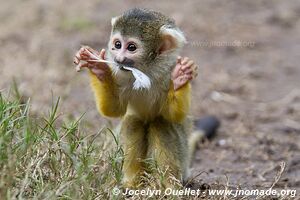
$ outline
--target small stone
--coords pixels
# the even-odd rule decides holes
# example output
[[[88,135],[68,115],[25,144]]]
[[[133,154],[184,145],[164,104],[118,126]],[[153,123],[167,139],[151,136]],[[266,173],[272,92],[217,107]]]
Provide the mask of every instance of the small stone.
[[[226,141],[225,139],[222,139],[218,141],[218,145],[221,146],[225,146],[227,142]]]

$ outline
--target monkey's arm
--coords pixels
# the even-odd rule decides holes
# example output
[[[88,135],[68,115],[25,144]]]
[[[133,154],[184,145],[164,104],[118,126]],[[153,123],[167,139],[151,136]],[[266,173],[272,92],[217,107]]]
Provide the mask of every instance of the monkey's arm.
[[[190,83],[188,83],[183,86],[179,89],[175,91],[174,89],[173,82],[170,87],[170,89],[168,93],[166,102],[163,108],[163,110],[162,114],[165,119],[169,121],[178,123],[182,122],[187,115],[190,109],[190,102],[191,96],[190,98],[191,91],[191,87]]]
[[[95,96],[97,108],[100,113],[104,116],[109,117],[119,117],[124,115],[126,111],[126,105],[124,105],[120,102],[116,85],[110,71],[109,73],[104,79],[100,81],[96,75],[94,73],[90,72],[90,80],[91,86]]]

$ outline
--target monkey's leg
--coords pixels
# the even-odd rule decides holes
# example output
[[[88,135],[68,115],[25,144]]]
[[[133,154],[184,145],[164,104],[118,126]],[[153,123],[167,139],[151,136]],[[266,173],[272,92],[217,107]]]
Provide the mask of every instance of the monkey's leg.
[[[121,131],[121,137],[123,144],[124,154],[123,175],[124,173],[123,182],[124,187],[129,188],[135,188],[140,183],[138,178],[141,173],[144,169],[143,161],[146,156],[146,146],[147,146],[146,142],[145,131],[143,122],[136,117],[132,115],[130,116],[126,116],[122,122]]]
[[[178,182],[174,181],[174,176],[181,184],[186,175],[189,162],[188,153],[187,135],[185,130],[184,125],[169,122],[161,117],[162,118],[158,118],[150,124],[148,131],[148,149],[147,156],[154,159],[158,165],[159,168],[164,170],[167,169],[167,172],[163,183],[165,187],[174,187],[178,186]]]

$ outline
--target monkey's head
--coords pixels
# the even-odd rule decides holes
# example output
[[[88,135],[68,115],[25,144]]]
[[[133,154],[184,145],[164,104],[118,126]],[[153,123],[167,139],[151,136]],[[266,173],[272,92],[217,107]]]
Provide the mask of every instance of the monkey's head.
[[[114,66],[114,71],[125,71],[120,73],[127,73],[129,77],[131,72],[127,72],[122,66],[135,68],[141,71],[149,77],[151,81],[160,81],[169,77],[171,71],[175,65],[179,51],[186,41],[184,36],[173,20],[158,12],[144,9],[135,8],[127,11],[122,15],[114,18],[111,20],[112,28],[111,37],[108,46],[108,56],[118,64]]]

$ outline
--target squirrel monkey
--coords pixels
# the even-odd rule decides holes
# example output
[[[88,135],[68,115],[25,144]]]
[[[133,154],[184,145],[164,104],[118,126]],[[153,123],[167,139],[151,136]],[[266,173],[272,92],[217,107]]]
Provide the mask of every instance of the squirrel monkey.
[[[206,123],[199,121],[195,124],[197,129],[192,132],[192,123],[188,116],[190,105],[191,87],[189,83],[196,75],[196,66],[193,61],[186,57],[184,58],[178,57],[180,50],[187,41],[182,32],[175,24],[173,20],[158,12],[144,9],[134,8],[111,20],[112,30],[107,50],[102,49],[100,53],[88,47],[82,47],[77,53],[73,61],[80,68],[87,67],[90,71],[91,86],[94,93],[98,110],[104,116],[121,118],[121,127],[120,132],[121,140],[124,150],[123,181],[124,187],[136,187],[140,182],[139,177],[143,171],[147,170],[143,160],[152,157],[160,167],[168,167],[168,174],[174,176],[181,181],[188,179],[188,171],[191,155],[197,142],[203,134],[213,134],[220,123],[214,118],[206,119]],[[98,59],[93,56],[97,55]]]

